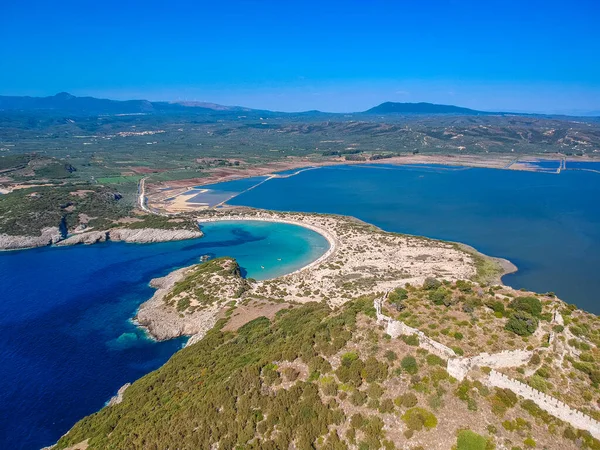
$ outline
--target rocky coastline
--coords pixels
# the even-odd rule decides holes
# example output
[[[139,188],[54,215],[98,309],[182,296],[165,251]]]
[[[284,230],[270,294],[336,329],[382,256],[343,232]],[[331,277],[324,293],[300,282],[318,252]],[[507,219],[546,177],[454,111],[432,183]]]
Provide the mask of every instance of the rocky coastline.
[[[218,310],[212,311],[212,309],[195,314],[193,318],[181,314],[175,309],[165,304],[164,297],[170,292],[177,282],[182,281],[190,271],[192,266],[176,270],[163,277],[151,280],[150,285],[157,289],[152,298],[141,305],[134,319],[135,323],[146,330],[150,336],[157,340],[164,340],[176,338],[182,336],[192,336],[202,333],[202,337],[216,322],[216,314]]]
[[[100,242],[111,241],[120,241],[130,243],[149,243],[173,241],[190,239],[202,237],[203,233],[199,230],[141,228],[137,229],[129,228],[116,228],[108,230],[89,231],[70,235],[65,238],[57,227],[43,229],[40,236],[13,236],[5,234],[0,234],[0,250],[14,250],[41,247],[50,245],[65,246],[84,244],[88,245]]]
[[[41,247],[55,244],[63,239],[58,227],[49,227],[41,230],[40,236],[13,236],[6,234],[0,234],[0,250],[11,250],[31,248]]]
[[[173,271],[165,277],[154,279],[150,284],[157,289],[152,298],[141,305],[135,318],[136,323],[146,329],[149,335],[158,340],[170,339],[182,336],[191,336],[188,345],[201,339],[215,324],[227,301],[259,298],[269,293],[285,301],[303,303],[317,300],[312,292],[321,292],[332,306],[338,306],[344,303],[349,296],[386,291],[407,283],[421,284],[427,276],[435,275],[452,280],[470,278],[476,275],[477,260],[481,260],[494,267],[493,278],[499,282],[501,275],[517,269],[508,262],[486,256],[469,247],[419,237],[398,235],[386,232],[348,217],[295,213],[278,213],[266,211],[247,211],[243,213],[227,213],[199,216],[195,219],[200,223],[227,221],[258,221],[286,223],[304,227],[319,233],[327,239],[330,247],[321,256],[305,266],[289,274],[273,279],[249,283],[242,297],[229,295],[216,302],[197,310],[180,311],[165,301],[177,283],[185,279],[197,265]],[[204,292],[215,285],[223,286],[236,280],[217,279],[203,282]],[[336,260],[345,260],[343,269],[336,264]],[[235,292],[237,285],[229,291]],[[351,280],[344,283],[338,280]]]

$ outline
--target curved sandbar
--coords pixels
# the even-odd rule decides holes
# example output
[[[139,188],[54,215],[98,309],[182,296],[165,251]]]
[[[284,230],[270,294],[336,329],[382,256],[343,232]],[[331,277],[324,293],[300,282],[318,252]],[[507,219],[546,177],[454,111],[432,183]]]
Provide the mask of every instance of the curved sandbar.
[[[239,274],[233,276],[231,271],[223,271],[224,275],[208,276],[198,282],[199,265],[176,271],[164,278],[153,283],[158,289],[153,298],[141,305],[136,320],[159,340],[185,335],[193,335],[191,342],[197,341],[214,325],[233,301],[237,305],[247,301],[275,298],[281,302],[298,303],[324,301],[334,307],[360,296],[385,292],[407,284],[421,285],[428,276],[451,281],[462,279],[480,279],[483,271],[487,279],[494,279],[503,272],[498,261],[454,243],[414,236],[387,232],[351,217],[319,214],[279,212],[246,209],[234,211],[209,211],[195,216],[194,220],[199,224],[217,222],[266,222],[287,224],[305,228],[323,236],[329,242],[329,249],[315,260],[288,274],[264,280],[243,280]],[[191,281],[195,286],[185,298],[179,295],[177,286],[189,285]]]
[[[282,223],[299,226],[308,229],[317,233],[324,237],[329,242],[329,248],[325,253],[315,260],[299,269],[282,276],[293,275],[316,266],[327,260],[331,256],[333,255],[337,247],[337,240],[334,235],[324,228],[300,221],[278,217],[254,215],[233,215],[231,216],[224,216],[198,219],[199,224],[205,223],[229,221],[233,222],[242,221],[253,221],[277,223]]]

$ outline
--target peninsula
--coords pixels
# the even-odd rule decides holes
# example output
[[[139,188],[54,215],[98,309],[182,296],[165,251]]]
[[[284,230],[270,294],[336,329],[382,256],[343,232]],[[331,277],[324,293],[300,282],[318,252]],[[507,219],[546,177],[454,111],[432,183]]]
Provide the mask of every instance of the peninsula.
[[[278,221],[305,226],[324,235],[331,246],[321,258],[296,272],[271,280],[258,281],[242,278],[235,259],[219,258],[179,270],[152,283],[158,289],[153,298],[141,306],[135,319],[159,340],[189,334],[189,344],[158,370],[119,392],[118,401],[81,421],[53,447],[57,449],[128,448],[171,445],[186,448],[234,447],[263,448],[436,448],[442,441],[463,448],[600,448],[600,434],[596,358],[600,323],[597,318],[561,301],[553,294],[518,291],[501,284],[500,277],[515,267],[458,244],[386,232],[349,217],[245,209],[197,212],[194,217],[200,224],[215,221]]]

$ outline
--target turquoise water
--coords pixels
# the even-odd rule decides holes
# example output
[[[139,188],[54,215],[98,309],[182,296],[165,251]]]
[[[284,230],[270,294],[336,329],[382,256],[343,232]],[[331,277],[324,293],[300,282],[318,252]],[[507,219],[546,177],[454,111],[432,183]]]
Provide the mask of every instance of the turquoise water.
[[[177,268],[197,263],[202,255],[235,257],[248,277],[265,279],[291,272],[315,260],[327,250],[329,244],[320,234],[294,225],[259,222],[227,222],[208,224],[202,228],[206,235],[202,239],[154,244],[107,243],[63,248],[46,248],[0,253],[0,284],[2,288],[0,307],[0,449],[36,449],[53,443],[84,415],[97,411],[124,384],[135,380],[160,366],[185,343],[184,339],[155,343],[129,321],[140,304],[152,296],[154,290],[147,285],[152,278],[163,276]]]
[[[276,210],[333,213],[351,215],[389,231],[401,232],[466,243],[489,255],[507,258],[518,266],[519,272],[504,277],[503,281],[512,286],[541,292],[554,291],[564,300],[596,313],[600,313],[600,278],[597,273],[600,266],[600,174],[588,171],[568,170],[557,174],[503,170],[428,166],[371,165],[326,167],[303,172],[293,177],[270,180],[258,187],[233,199],[227,203]]]

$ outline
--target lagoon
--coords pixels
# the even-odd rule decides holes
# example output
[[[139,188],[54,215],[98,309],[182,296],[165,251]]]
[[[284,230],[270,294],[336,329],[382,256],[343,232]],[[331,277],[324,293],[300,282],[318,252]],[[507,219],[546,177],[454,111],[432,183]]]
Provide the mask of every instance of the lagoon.
[[[157,343],[147,338],[144,332],[130,322],[140,304],[152,296],[154,290],[147,285],[152,278],[163,276],[177,268],[197,263],[202,255],[231,256],[237,259],[245,276],[266,279],[289,273],[310,263],[327,251],[329,245],[324,237],[310,230],[295,225],[251,221],[239,222],[209,223],[202,227],[206,237],[193,240],[152,244],[128,244],[117,242],[61,248],[44,248],[0,253],[0,281],[2,288],[0,307],[0,448],[35,449],[52,444],[79,419],[98,410],[124,384],[135,380],[160,366],[185,343],[185,338]]]
[[[539,292],[555,291],[563,300],[595,313],[600,313],[600,279],[597,275],[600,267],[600,173],[581,170],[565,170],[561,174],[475,168],[412,165],[406,166],[372,164],[328,167],[305,171],[289,178],[274,178],[230,200],[229,204],[285,211],[333,213],[354,216],[386,230],[466,243],[489,255],[508,259],[517,265],[519,271],[502,278],[506,284]],[[600,169],[600,163],[587,163],[585,169]],[[224,182],[218,189],[228,190]],[[567,161],[567,168],[574,165]]]

